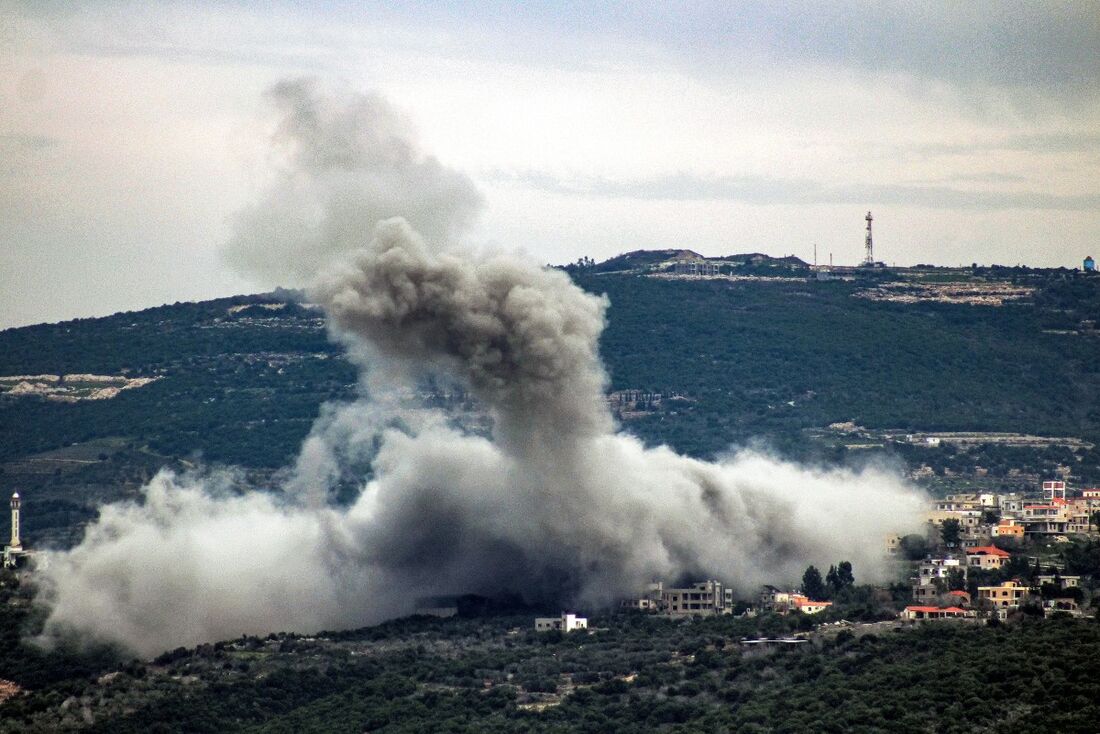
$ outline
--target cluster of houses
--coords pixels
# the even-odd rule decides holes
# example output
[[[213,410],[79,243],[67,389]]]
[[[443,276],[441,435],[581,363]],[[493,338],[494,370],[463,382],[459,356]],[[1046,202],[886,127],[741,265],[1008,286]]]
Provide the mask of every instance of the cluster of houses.
[[[1031,584],[1020,578],[1009,579],[997,585],[977,587],[977,599],[959,588],[967,583],[969,570],[1001,570],[1012,557],[1012,553],[992,543],[999,538],[1057,541],[1069,539],[1065,536],[1089,533],[1100,510],[1100,489],[1086,489],[1068,497],[1065,481],[1044,481],[1041,499],[1026,498],[1016,494],[955,494],[938,501],[928,516],[929,536],[943,536],[944,522],[957,522],[957,544],[958,552],[920,562],[911,583],[913,605],[906,607],[901,614],[902,619],[974,619],[980,609],[1002,619],[1026,603],[1042,609],[1045,616],[1059,612],[1079,616],[1079,576],[1055,574],[1037,576]],[[887,540],[887,552],[898,553],[901,539],[895,537]]]
[[[994,493],[953,494],[937,501],[933,510],[926,515],[930,531],[938,531],[946,521],[956,521],[959,527],[959,544],[964,549],[989,545],[994,538],[1035,539],[1057,539],[1064,536],[1089,533],[1095,513],[1100,512],[1100,488],[1084,489],[1068,497],[1065,481],[1043,481],[1041,499],[1029,498],[1019,493],[998,494]],[[893,553],[898,551],[899,538],[895,537],[887,540],[887,551]]]
[[[985,587],[970,573],[1000,571],[1014,556],[1000,539],[1057,541],[1069,535],[1090,533],[1100,516],[1100,489],[1084,489],[1069,497],[1064,481],[1045,481],[1040,498],[990,493],[956,494],[937,501],[927,516],[927,528],[931,546],[949,550],[940,557],[928,556],[917,563],[914,576],[910,580],[911,602],[898,616],[903,620],[975,619],[988,616],[1004,619],[1012,612],[1026,605],[1048,616],[1058,613],[1080,616],[1080,577],[1055,573],[1013,578]],[[716,580],[705,580],[682,587],[667,587],[659,580],[648,585],[641,595],[621,601],[620,608],[676,618],[733,614],[736,604],[733,589]],[[828,609],[833,602],[812,599],[802,593],[765,585],[750,613],[763,612],[817,614]],[[585,619],[564,613],[560,618],[537,619],[535,629],[568,631],[587,628]],[[902,552],[902,538],[897,536],[887,539],[887,551],[893,555]],[[949,521],[956,523],[949,542],[945,524]]]

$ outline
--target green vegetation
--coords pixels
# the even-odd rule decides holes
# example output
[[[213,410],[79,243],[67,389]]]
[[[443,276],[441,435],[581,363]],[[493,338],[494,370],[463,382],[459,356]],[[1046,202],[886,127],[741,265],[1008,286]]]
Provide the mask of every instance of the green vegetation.
[[[868,282],[821,282],[793,277],[781,281],[665,280],[605,272],[623,266],[644,267],[661,254],[633,253],[616,260],[572,269],[579,285],[610,297],[609,324],[600,345],[614,389],[639,389],[681,394],[622,424],[649,443],[666,443],[690,455],[712,457],[733,446],[762,441],[781,454],[809,461],[858,462],[886,454],[912,469],[927,466],[933,487],[958,491],[974,488],[1031,488],[1036,480],[1068,467],[1077,483],[1100,483],[1100,448],[1084,446],[1007,446],[991,442],[964,448],[945,443],[936,447],[846,436],[825,427],[848,420],[871,429],[1005,431],[1076,438],[1100,445],[1100,409],[1091,397],[1100,387],[1097,334],[1061,333],[1100,316],[1100,280],[1061,271],[989,269],[951,271],[951,278],[1001,278],[1036,288],[1032,302],[998,308],[933,303],[897,304],[852,297]],[[0,393],[0,492],[25,492],[28,539],[68,545],[102,502],[131,497],[160,466],[183,468],[196,462],[242,466],[250,483],[262,487],[272,473],[292,460],[324,402],[353,399],[357,372],[326,335],[320,313],[293,303],[293,292],[185,304],[0,332],[0,375],[84,373],[161,377],[150,385],[121,392],[115,399],[64,403]],[[779,260],[741,267],[764,267],[772,274],[797,265]],[[91,454],[59,455],[85,447]]]
[[[124,732],[633,732],[637,731],[854,732],[1092,732],[1100,712],[1100,624],[1090,620],[1024,621],[1014,625],[933,624],[914,628],[895,623],[817,628],[803,615],[717,618],[678,622],[637,614],[597,618],[592,633],[534,633],[529,615],[441,619],[416,616],[361,630],[305,636],[276,634],[170,651],[149,662],[81,663],[59,678],[46,677],[31,685],[22,671],[6,665],[0,672],[32,689],[0,705],[0,732],[55,731]],[[788,636],[799,630],[808,643],[754,647],[740,643],[745,638]]]

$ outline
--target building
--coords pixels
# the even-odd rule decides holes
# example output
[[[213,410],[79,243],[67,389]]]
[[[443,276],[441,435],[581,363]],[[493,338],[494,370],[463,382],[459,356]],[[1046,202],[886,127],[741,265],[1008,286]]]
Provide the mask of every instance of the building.
[[[1019,518],[1022,514],[1026,501],[1022,496],[1016,493],[1001,495],[999,498],[999,505],[1002,517]]]
[[[659,611],[661,607],[663,596],[663,582],[656,581],[649,584],[641,597],[623,600],[619,603],[621,608],[642,611]]]
[[[1039,575],[1037,578],[1037,584],[1058,584],[1062,589],[1077,588],[1080,584],[1080,576],[1070,575],[1065,576],[1057,575]]]
[[[682,260],[674,263],[673,269],[676,274],[683,275],[706,277],[712,277],[720,275],[720,264],[704,260]]]
[[[967,550],[966,554],[968,567],[976,567],[985,570],[1001,569],[1011,557],[1010,553],[994,546],[981,546]]]
[[[1002,518],[992,529],[992,537],[1007,537],[1022,540],[1025,534],[1025,528],[1023,524],[1013,519]]]
[[[976,617],[975,611],[952,606],[944,608],[932,606],[907,606],[899,615],[900,619],[915,621],[950,619],[972,619]]]
[[[1092,256],[1086,256],[1083,262],[1083,267],[1084,271],[1089,272],[1096,272],[1096,263]]]
[[[1049,504],[1029,504],[1024,506],[1021,519],[1025,527],[1025,535],[1030,536],[1063,535],[1069,532],[1070,516],[1064,500],[1053,499]]]
[[[805,614],[816,614],[830,607],[833,602],[813,600],[801,593],[784,591],[772,586],[764,586],[759,601],[761,607],[782,614],[786,614],[792,611],[799,611]]]
[[[964,580],[967,576],[967,569],[961,560],[950,556],[945,558],[927,558],[918,565],[917,576],[910,579],[913,600],[918,603],[935,601],[947,591],[948,581],[953,572]]]
[[[969,593],[963,590],[950,590],[945,596],[953,601],[955,605],[966,607],[969,607],[971,602],[971,597]]]
[[[1049,480],[1042,483],[1042,489],[1043,499],[1049,501],[1057,499],[1066,500],[1066,485],[1065,481],[1057,480]]]
[[[686,588],[671,588],[662,590],[661,595],[660,611],[673,617],[684,616],[709,616],[732,613],[734,604],[732,588],[724,588],[723,583],[713,580],[709,580],[702,582],[697,582]]]
[[[994,608],[1013,609],[1018,608],[1022,599],[1030,594],[1030,588],[1016,580],[1011,580],[1002,583],[998,586],[978,587],[980,602],[988,604]]]
[[[815,614],[825,610],[833,604],[829,601],[820,601],[812,600],[805,596],[800,594],[795,594],[791,596],[792,608],[804,614]]]
[[[535,630],[541,632],[552,631],[556,630],[566,633],[576,630],[587,629],[587,619],[582,617],[578,617],[574,614],[562,612],[560,617],[552,618],[536,618],[535,623]]]

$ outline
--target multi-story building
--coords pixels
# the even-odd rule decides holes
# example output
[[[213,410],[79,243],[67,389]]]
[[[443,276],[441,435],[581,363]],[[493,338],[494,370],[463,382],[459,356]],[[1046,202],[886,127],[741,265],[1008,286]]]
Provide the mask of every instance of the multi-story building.
[[[1008,580],[997,586],[978,587],[980,602],[988,604],[994,608],[1009,609],[1014,609],[1019,607],[1021,601],[1030,594],[1030,588],[1017,580]]]
[[[660,611],[672,616],[708,616],[731,613],[734,605],[733,590],[724,587],[722,583],[714,580],[709,580],[702,582],[698,582],[687,588],[662,589]]]
[[[1010,553],[994,546],[981,546],[967,550],[966,554],[968,567],[976,567],[985,570],[1001,569],[1011,557]]]
[[[959,573],[965,581],[967,572],[966,565],[959,559],[951,557],[934,559],[929,558],[919,564],[916,576],[910,579],[911,583],[912,597],[915,602],[927,603],[936,600],[947,591],[948,579],[952,572]]]
[[[1028,504],[1024,506],[1021,519],[1025,527],[1025,534],[1029,536],[1056,535],[1069,533],[1070,516],[1064,500],[1055,500],[1048,504]]]

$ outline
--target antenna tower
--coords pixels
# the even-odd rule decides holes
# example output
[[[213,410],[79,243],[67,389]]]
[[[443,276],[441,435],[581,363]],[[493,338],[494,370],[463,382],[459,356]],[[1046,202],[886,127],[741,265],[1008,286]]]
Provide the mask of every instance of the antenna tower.
[[[869,210],[865,218],[867,223],[865,243],[866,253],[863,265],[870,267],[874,265],[872,237],[872,224],[873,218],[871,213]]]

